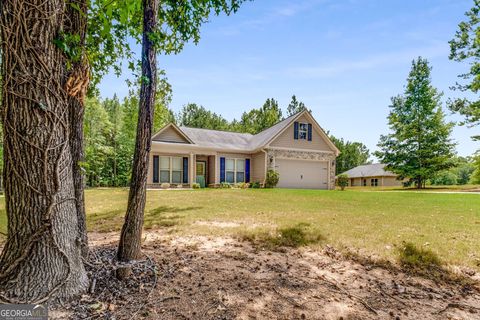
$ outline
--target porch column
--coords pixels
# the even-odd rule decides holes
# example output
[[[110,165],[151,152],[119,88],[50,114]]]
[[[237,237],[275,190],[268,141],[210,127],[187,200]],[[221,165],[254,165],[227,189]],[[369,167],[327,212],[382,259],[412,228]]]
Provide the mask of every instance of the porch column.
[[[214,183],[216,184],[219,184],[218,162],[218,158],[216,153],[214,156],[214,181],[215,179]]]
[[[194,171],[195,165],[194,154],[192,153],[190,153],[189,158],[189,183],[191,188],[193,187],[194,179]]]

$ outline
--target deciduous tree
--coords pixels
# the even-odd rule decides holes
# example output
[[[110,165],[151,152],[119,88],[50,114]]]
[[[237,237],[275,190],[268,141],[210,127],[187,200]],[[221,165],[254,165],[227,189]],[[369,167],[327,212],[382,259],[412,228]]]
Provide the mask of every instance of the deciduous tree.
[[[340,151],[340,153],[336,160],[336,174],[339,174],[351,169],[359,165],[371,163],[369,160],[370,154],[368,149],[363,143],[346,141],[342,138],[339,139],[331,135],[330,134],[330,138],[335,145]]]
[[[5,302],[42,302],[52,298],[66,298],[83,291],[89,282],[82,262],[84,243],[81,218],[78,209],[75,173],[76,161],[81,153],[71,139],[78,134],[77,128],[72,125],[72,120],[78,118],[78,114],[71,113],[73,103],[81,102],[88,80],[83,69],[75,66],[59,45],[58,38],[64,30],[72,30],[73,26],[83,27],[72,20],[79,17],[71,14],[70,9],[63,0],[34,1],[28,0],[23,1],[5,0],[0,5],[0,19],[2,66],[2,105],[1,114],[4,128],[5,184],[5,202],[8,221],[8,236],[0,258],[0,301]],[[76,38],[80,43],[81,35],[77,34]],[[73,112],[82,112],[75,108]]]
[[[127,263],[139,257],[141,253],[141,241],[146,193],[147,174],[149,165],[149,156],[154,117],[154,109],[156,90],[156,57],[157,51],[168,54],[180,52],[185,43],[191,39],[195,42],[199,41],[201,24],[207,20],[212,11],[218,14],[222,12],[229,13],[237,9],[242,0],[196,0],[179,2],[175,0],[162,1],[160,8],[157,0],[143,0],[142,67],[139,109],[135,149],[127,210],[116,257],[119,261]],[[121,278],[128,277],[132,268],[126,267],[118,269],[117,276]]]

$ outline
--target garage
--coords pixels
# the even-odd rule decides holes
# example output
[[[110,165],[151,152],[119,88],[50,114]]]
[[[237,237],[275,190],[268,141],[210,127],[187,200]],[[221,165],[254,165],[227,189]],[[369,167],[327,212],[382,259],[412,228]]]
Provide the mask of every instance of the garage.
[[[279,174],[279,182],[277,186],[281,188],[293,188],[316,189],[328,189],[328,161],[315,161],[291,159],[275,159],[275,165],[276,169]]]

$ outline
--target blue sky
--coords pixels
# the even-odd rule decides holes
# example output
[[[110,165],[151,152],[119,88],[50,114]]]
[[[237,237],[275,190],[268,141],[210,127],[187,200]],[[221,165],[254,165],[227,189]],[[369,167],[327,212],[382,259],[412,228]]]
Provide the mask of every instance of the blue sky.
[[[159,66],[164,69],[173,88],[173,100],[170,107],[176,112],[186,103],[194,102],[222,115],[228,119],[239,118],[243,111],[260,107],[267,98],[275,98],[285,110],[293,94],[309,107],[322,127],[338,137],[365,143],[371,151],[375,150],[380,135],[388,132],[386,117],[389,111],[390,97],[403,92],[412,59],[422,55],[431,62],[433,84],[444,93],[444,99],[462,95],[449,89],[457,80],[457,75],[466,70],[466,65],[448,60],[449,48],[448,44],[464,14],[473,5],[473,0],[302,0],[295,1],[274,0],[259,0],[245,3],[236,15],[213,17],[202,29],[202,37],[198,45],[189,44],[181,54],[174,56],[159,56]],[[470,136],[478,133],[478,128],[455,127],[453,137],[458,143],[457,150],[460,155],[470,155],[480,147],[478,142],[471,141]],[[100,85],[101,97],[125,96],[129,90],[124,80],[131,76],[126,70],[120,79],[109,74]],[[449,121],[462,119],[447,112]]]

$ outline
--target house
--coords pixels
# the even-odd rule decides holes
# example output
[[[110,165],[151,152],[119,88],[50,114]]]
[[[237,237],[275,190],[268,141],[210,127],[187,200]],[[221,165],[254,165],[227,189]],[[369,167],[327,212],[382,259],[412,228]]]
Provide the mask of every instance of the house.
[[[403,186],[403,180],[397,180],[397,174],[389,171],[385,170],[385,164],[378,163],[376,164],[371,164],[361,165],[342,173],[347,175],[350,179],[349,182],[349,186]]]
[[[190,186],[196,182],[206,186],[217,186],[222,183],[258,182],[264,184],[268,169],[275,169],[279,174],[279,188],[335,189],[335,161],[339,151],[308,111],[302,111],[255,135],[241,133],[202,129],[178,126],[172,123],[167,125],[153,136],[150,156],[147,185],[152,188],[165,184]]]

